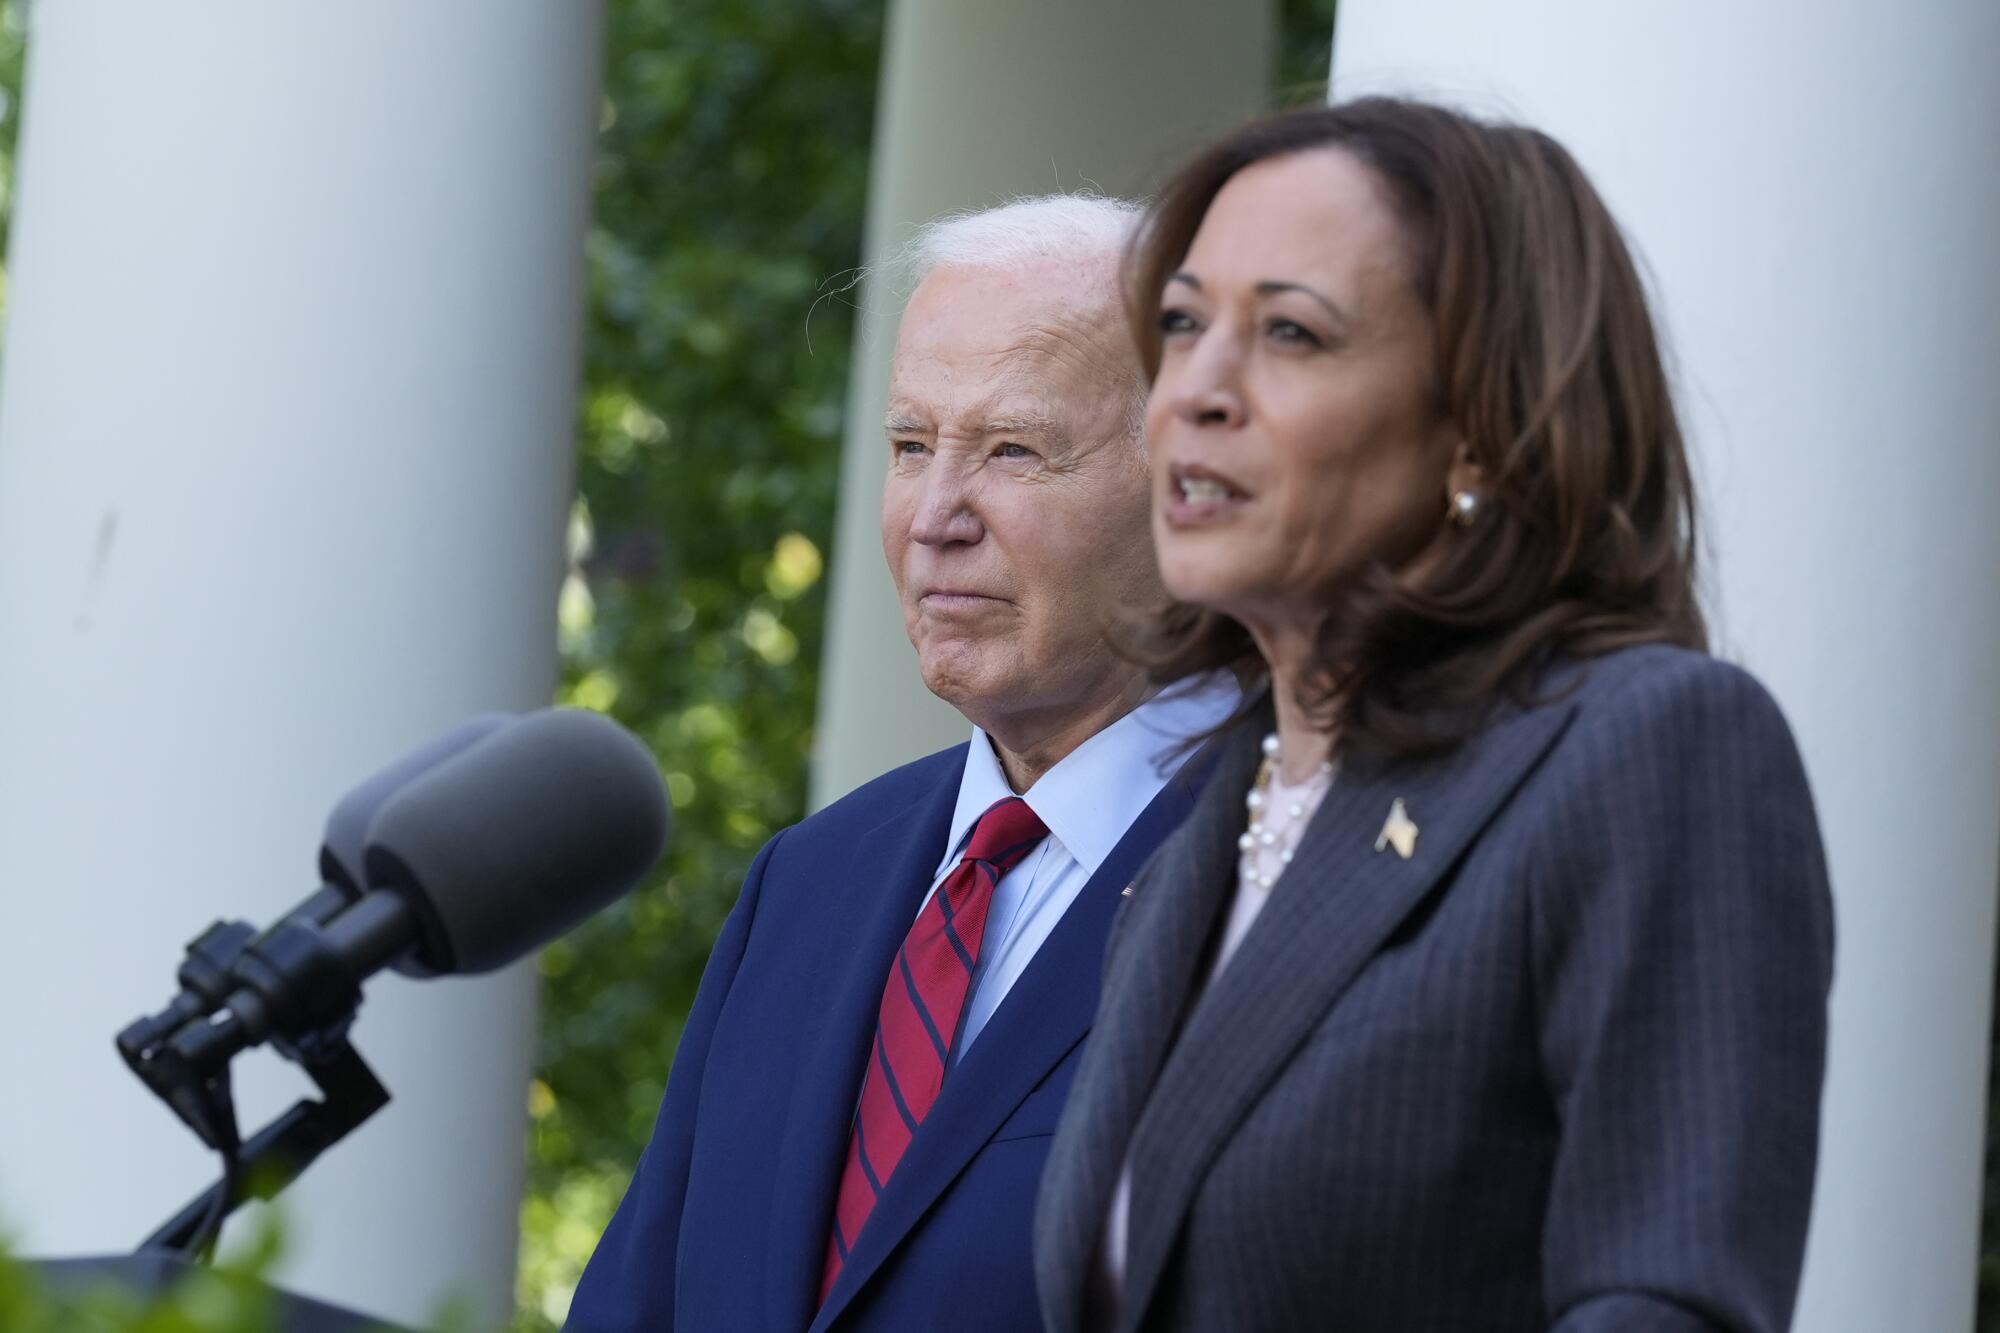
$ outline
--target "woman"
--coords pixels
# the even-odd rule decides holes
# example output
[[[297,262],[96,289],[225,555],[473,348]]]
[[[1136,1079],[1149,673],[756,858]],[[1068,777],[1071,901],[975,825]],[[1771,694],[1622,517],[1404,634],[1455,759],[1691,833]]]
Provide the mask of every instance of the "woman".
[[[1201,804],[1135,883],[1110,943],[1099,1016],[1044,1178],[1036,1235],[1038,1280],[1050,1329],[1463,1330],[1781,1330],[1793,1305],[1813,1180],[1831,962],[1831,907],[1810,795],[1784,720],[1752,678],[1707,656],[1694,590],[1694,505],[1687,462],[1640,281],[1614,223],[1568,154],[1545,135],[1411,102],[1375,99],[1282,115],[1242,130],[1196,159],[1165,191],[1127,258],[1128,302],[1154,382],[1148,413],[1159,561],[1176,606],[1150,646],[1162,680],[1226,666],[1254,690],[1249,712],[1224,736]]]

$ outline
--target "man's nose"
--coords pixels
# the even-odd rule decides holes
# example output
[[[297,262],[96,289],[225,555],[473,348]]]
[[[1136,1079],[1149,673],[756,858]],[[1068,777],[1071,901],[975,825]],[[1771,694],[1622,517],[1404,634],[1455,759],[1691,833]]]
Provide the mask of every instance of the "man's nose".
[[[911,538],[921,544],[933,546],[975,543],[981,539],[984,529],[976,508],[974,486],[957,468],[933,467],[925,478],[910,531]]]

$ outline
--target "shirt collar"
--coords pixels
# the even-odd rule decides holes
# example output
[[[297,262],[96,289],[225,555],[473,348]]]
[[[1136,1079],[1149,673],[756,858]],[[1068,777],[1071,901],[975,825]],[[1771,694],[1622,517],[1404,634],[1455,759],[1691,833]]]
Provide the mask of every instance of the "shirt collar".
[[[1201,677],[1169,687],[1086,740],[1043,775],[1023,797],[1065,850],[1088,875],[1094,873],[1191,752],[1186,742],[1221,723],[1239,706],[1241,695],[1234,681],[1225,677]],[[1013,795],[990,739],[975,726],[954,812],[944,866],[957,861],[978,817],[997,802]]]

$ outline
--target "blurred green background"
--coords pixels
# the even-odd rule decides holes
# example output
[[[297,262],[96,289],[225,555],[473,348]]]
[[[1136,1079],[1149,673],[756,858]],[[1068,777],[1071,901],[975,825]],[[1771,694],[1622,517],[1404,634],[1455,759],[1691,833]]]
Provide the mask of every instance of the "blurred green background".
[[[646,1139],[708,950],[758,846],[804,813],[853,314],[836,292],[860,259],[884,4],[881,0],[616,0],[610,5],[588,260],[589,302],[570,571],[559,606],[563,701],[606,711],[647,739],[660,760],[675,805],[675,844],[659,872],[640,892],[543,953],[544,1003],[523,1213],[517,1330],[554,1329]],[[1281,0],[1281,43],[1272,78],[1274,104],[1317,96],[1325,79],[1335,0]],[[0,0],[0,240],[11,208],[25,28],[20,0]],[[2000,1331],[2000,1261],[1993,1252],[1997,1191],[1989,1165],[1979,1329]]]

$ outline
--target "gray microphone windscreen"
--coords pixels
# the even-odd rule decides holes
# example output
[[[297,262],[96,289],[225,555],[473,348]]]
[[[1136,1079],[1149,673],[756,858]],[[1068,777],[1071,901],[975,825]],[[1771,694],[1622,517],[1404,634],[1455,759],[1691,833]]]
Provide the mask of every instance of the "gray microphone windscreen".
[[[322,882],[341,888],[351,899],[358,898],[367,888],[364,860],[367,832],[384,803],[404,786],[515,720],[507,713],[488,713],[471,716],[442,734],[422,744],[358,784],[343,797],[328,817],[318,860]]]
[[[636,886],[657,860],[667,841],[670,811],[658,768],[648,749],[626,729],[599,714],[577,709],[548,709],[524,716],[411,782],[387,801],[369,828],[365,860],[370,888],[397,891],[418,919],[422,939],[397,967],[419,973],[482,973],[504,965],[549,941]]]

